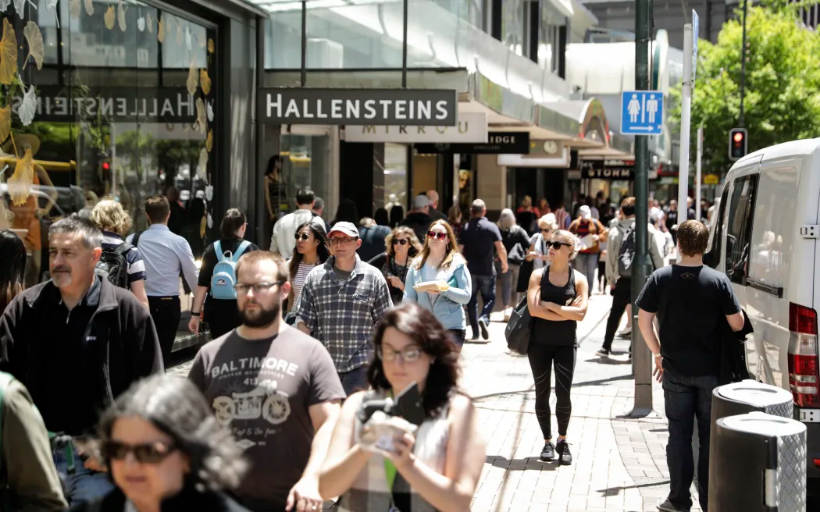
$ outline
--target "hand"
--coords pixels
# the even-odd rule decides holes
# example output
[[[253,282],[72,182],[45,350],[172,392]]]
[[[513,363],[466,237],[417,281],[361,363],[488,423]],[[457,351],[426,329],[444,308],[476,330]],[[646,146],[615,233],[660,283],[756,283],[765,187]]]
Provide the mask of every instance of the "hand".
[[[441,292],[437,289],[432,289],[425,292],[431,295],[436,295],[440,293]]]
[[[198,316],[192,316],[190,320],[188,325],[189,331],[196,335],[200,334],[199,333],[200,321],[200,317]]]
[[[287,511],[295,510],[297,512],[309,512],[322,510],[323,501],[319,493],[318,486],[318,479],[315,477],[302,477],[294,486],[290,491],[287,498],[286,507]]]
[[[580,307],[582,303],[583,297],[579,296],[578,295],[572,303],[571,302],[571,307]]]
[[[101,472],[107,472],[108,468],[104,465],[100,458],[95,455],[96,454],[86,452],[81,446],[75,444],[77,451],[78,455],[82,456],[87,454],[88,458],[83,462],[84,467],[90,471]]]
[[[656,378],[657,382],[662,382],[662,378],[664,371],[662,365],[662,357],[655,357],[653,354],[654,364],[655,362],[655,367],[653,371],[653,375]]]
[[[546,308],[550,311],[555,312],[557,308],[561,307],[554,303],[550,302],[543,302],[542,300],[541,305]]]
[[[528,254],[528,256],[533,258],[540,257],[535,251],[529,251]]]
[[[395,436],[393,440],[394,444],[394,450],[392,453],[388,454],[391,460],[398,470],[403,470],[409,468],[415,461],[413,450],[415,439],[413,435],[408,433],[406,433]]]
[[[592,235],[592,240],[596,242],[600,240],[600,236],[596,234],[594,235]]]
[[[507,262],[505,261],[503,262],[502,263],[502,273],[507,273],[509,269],[509,266]]]
[[[549,255],[547,254],[543,255],[540,255],[539,258],[540,259],[543,261],[549,261]]]
[[[389,280],[391,285],[396,288],[402,290],[404,290],[404,284],[401,280],[401,279],[396,276],[390,276]]]

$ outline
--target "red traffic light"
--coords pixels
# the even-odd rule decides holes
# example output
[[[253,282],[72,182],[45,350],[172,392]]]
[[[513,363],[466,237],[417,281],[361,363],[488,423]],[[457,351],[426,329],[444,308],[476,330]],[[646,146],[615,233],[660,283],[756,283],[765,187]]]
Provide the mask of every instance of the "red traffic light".
[[[746,129],[742,128],[732,128],[729,133],[729,152],[728,156],[730,161],[736,161],[746,156],[748,149],[748,138]]]
[[[744,137],[743,133],[739,132],[736,132],[733,137],[734,141],[738,143],[742,142],[742,141]]]
[[[103,170],[107,170],[106,171],[110,169],[110,165],[109,162],[103,162],[102,166]]]

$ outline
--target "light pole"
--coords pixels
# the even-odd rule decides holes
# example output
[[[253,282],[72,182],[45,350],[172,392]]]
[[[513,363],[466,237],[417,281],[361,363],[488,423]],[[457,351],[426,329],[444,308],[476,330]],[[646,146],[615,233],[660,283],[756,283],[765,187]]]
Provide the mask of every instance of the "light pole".
[[[743,0],[742,40],[742,46],[740,54],[741,58],[741,70],[740,93],[740,102],[738,126],[742,128],[744,127],[744,110],[745,88],[746,51],[747,39],[747,12],[748,0]]]

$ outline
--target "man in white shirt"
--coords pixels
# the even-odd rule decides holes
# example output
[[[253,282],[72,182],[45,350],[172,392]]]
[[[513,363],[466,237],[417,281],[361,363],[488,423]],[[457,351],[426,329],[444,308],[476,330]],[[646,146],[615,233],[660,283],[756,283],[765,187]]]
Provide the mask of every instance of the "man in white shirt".
[[[316,215],[312,210],[315,202],[315,196],[313,191],[309,188],[299,189],[296,198],[297,210],[283,217],[275,223],[273,230],[270,247],[271,252],[280,254],[286,259],[291,258],[295,247],[295,235],[298,227],[307,222],[313,222],[315,218],[316,225],[321,227],[324,231],[325,225],[321,218]]]

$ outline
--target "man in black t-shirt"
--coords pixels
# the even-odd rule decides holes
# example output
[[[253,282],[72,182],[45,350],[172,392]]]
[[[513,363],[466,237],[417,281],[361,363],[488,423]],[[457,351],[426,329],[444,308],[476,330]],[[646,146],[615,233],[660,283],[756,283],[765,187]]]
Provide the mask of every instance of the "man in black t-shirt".
[[[720,326],[727,321],[735,333],[743,329],[744,317],[729,280],[725,275],[703,265],[703,256],[708,240],[708,229],[699,221],[689,220],[680,225],[678,231],[678,245],[681,256],[680,263],[656,271],[648,280],[638,299],[640,331],[654,356],[656,378],[663,383],[666,414],[669,426],[667,459],[670,475],[670,492],[667,498],[658,503],[658,510],[669,512],[689,510],[692,504],[689,488],[695,476],[691,442],[695,417],[697,419],[700,448],[698,463],[698,479],[699,499],[703,510],[707,509],[711,405],[712,390],[718,385],[720,334]],[[657,314],[660,333],[656,336],[652,324]]]
[[[472,340],[478,339],[478,331],[480,326],[482,339],[489,340],[488,328],[489,322],[489,316],[493,309],[495,299],[496,275],[494,264],[494,248],[500,259],[503,273],[508,272],[507,253],[502,241],[501,233],[498,227],[486,218],[486,204],[480,199],[476,199],[471,206],[472,219],[462,228],[459,241],[459,249],[467,261],[472,283],[472,296],[468,306],[468,314],[472,330]],[[477,299],[480,291],[483,301],[483,307],[480,317],[477,310]]]

